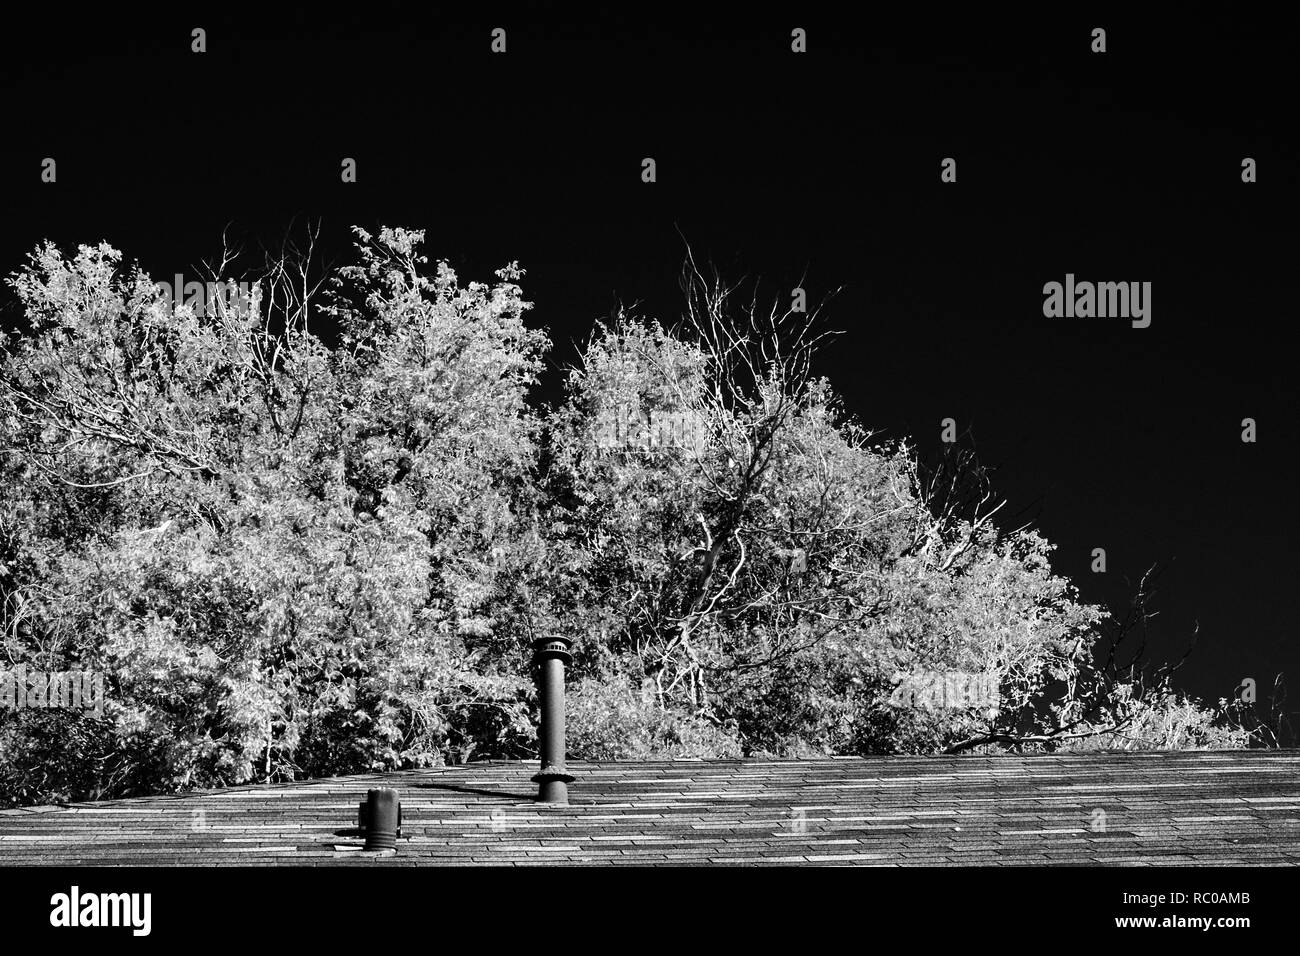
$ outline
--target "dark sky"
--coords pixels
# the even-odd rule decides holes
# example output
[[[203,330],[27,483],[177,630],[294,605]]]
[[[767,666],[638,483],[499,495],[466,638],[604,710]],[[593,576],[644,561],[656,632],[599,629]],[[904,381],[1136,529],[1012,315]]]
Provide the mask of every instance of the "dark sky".
[[[329,253],[342,254],[351,224],[425,227],[429,256],[450,258],[464,279],[491,279],[491,270],[515,258],[525,267],[532,322],[549,328],[561,363],[595,320],[622,300],[674,318],[684,237],[731,275],[753,274],[784,291],[806,270],[812,296],[843,285],[828,314],[843,335],[820,365],[866,424],[914,440],[927,461],[939,454],[940,420],[952,416],[995,472],[995,488],[1058,545],[1057,564],[1091,601],[1123,603],[1133,581],[1152,563],[1164,565],[1153,656],[1179,657],[1197,620],[1201,639],[1179,677],[1200,696],[1228,696],[1244,676],[1267,688],[1279,671],[1300,678],[1296,631],[1295,392],[1293,382],[1295,171],[1292,32],[1276,23],[1104,12],[954,15],[926,6],[913,21],[804,4],[701,21],[715,6],[629,5],[621,13],[563,5],[478,10],[366,3],[349,12],[204,5],[155,13],[125,5],[88,15],[50,4],[11,20],[0,42],[5,132],[0,158],[0,270],[8,274],[45,237],[66,246],[107,240],[163,279],[216,253],[223,227],[247,241],[275,240],[293,219],[321,218]],[[1083,280],[1152,282],[1152,327],[1134,330],[1125,319],[1045,319],[1042,286],[1070,272]],[[492,27],[507,28],[507,54],[488,52]],[[1088,573],[1094,547],[1107,549],[1109,574]],[[790,29],[807,29],[809,53],[790,53]],[[940,159],[958,160],[958,183],[940,183]],[[357,158],[358,183],[340,183],[342,157]],[[207,29],[208,53],[190,53],[190,29]],[[57,159],[57,184],[38,181],[43,157]],[[1259,443],[1241,443],[1242,418],[1258,420]],[[1108,52],[1090,53],[1090,31],[1107,28]],[[1258,160],[1258,183],[1240,182],[1244,156]],[[659,182],[641,183],[640,161],[655,158]]]

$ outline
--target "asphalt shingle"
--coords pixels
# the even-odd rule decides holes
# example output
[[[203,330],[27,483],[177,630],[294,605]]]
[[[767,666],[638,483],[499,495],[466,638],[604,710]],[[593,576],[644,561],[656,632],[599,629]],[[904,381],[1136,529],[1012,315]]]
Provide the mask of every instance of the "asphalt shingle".
[[[570,806],[550,807],[533,802],[535,762],[489,762],[424,770],[0,812],[0,864],[13,865],[526,865],[542,863],[677,865],[687,864],[998,865],[1034,864],[1213,865],[1300,863],[1300,752],[1256,751],[929,758],[855,758],[571,763]],[[395,855],[364,854],[355,829],[356,809],[369,787],[397,788],[403,809],[403,836]]]

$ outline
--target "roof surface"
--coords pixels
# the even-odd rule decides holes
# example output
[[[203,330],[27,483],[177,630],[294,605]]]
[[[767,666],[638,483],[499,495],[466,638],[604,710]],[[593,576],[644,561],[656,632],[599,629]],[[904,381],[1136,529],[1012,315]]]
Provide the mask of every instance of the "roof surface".
[[[869,758],[571,763],[570,806],[558,808],[534,804],[536,762],[489,762],[424,770],[0,812],[0,864],[146,865],[603,864],[644,865],[703,864],[1001,865],[1012,864],[1300,864],[1300,751],[1253,751],[1011,757]],[[363,854],[355,827],[358,803],[376,786],[396,787],[403,807],[403,835],[396,855]]]

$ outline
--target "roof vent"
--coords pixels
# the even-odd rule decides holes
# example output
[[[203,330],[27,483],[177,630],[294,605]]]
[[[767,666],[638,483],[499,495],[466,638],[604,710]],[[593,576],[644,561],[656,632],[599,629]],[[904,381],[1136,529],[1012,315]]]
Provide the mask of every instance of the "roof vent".
[[[565,768],[565,713],[564,708],[565,666],[573,660],[569,651],[573,642],[566,637],[550,636],[534,640],[534,663],[541,707],[541,722],[539,734],[541,769],[531,780],[539,784],[538,800],[543,803],[563,805],[568,803],[567,784],[574,780]]]
[[[364,830],[366,838],[364,849],[368,851],[396,850],[396,842],[401,834],[401,807],[396,790],[384,788],[369,790],[366,801],[362,802],[359,807],[358,820],[360,829]]]

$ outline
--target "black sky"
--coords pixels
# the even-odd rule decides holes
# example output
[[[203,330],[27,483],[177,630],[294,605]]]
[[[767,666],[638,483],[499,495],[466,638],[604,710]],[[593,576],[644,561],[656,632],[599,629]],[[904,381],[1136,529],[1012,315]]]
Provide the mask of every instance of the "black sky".
[[[1182,686],[1202,696],[1228,696],[1244,676],[1266,688],[1279,671],[1298,677],[1294,480],[1295,165],[1292,31],[1289,24],[1086,10],[1061,14],[950,14],[926,6],[913,21],[803,3],[777,8],[633,5],[620,12],[556,4],[484,9],[368,3],[353,11],[217,6],[82,13],[51,5],[9,21],[0,42],[5,114],[0,166],[0,270],[8,274],[45,237],[66,247],[107,240],[162,279],[216,253],[223,228],[248,241],[276,239],[292,219],[321,218],[328,253],[342,255],[350,224],[424,227],[429,256],[449,258],[467,280],[519,259],[533,322],[551,331],[557,365],[572,356],[571,343],[620,301],[674,318],[684,237],[731,275],[754,274],[784,291],[806,270],[812,296],[843,285],[828,314],[843,334],[820,366],[867,425],[916,442],[924,459],[936,458],[943,417],[969,431],[1001,494],[1058,545],[1057,565],[1093,601],[1123,603],[1131,580],[1153,563],[1165,564],[1152,655],[1179,657],[1197,620],[1201,639],[1180,674]],[[1044,319],[1041,287],[1070,271],[1083,280],[1152,282],[1153,325],[1139,331],[1120,319]],[[940,184],[940,159],[957,158],[958,183]],[[1107,549],[1109,574],[1088,573],[1094,547]],[[808,30],[808,54],[790,53],[790,29]],[[509,52],[491,55],[489,31],[505,27]],[[357,158],[358,183],[340,183],[342,157]],[[208,53],[190,53],[192,27],[207,29]],[[1242,418],[1258,420],[1258,444],[1240,442]],[[58,183],[40,183],[41,159],[57,159]],[[1090,53],[1090,31],[1107,28],[1108,52]],[[1241,183],[1240,162],[1257,159],[1259,183]],[[658,183],[641,183],[641,158],[656,159]]]

